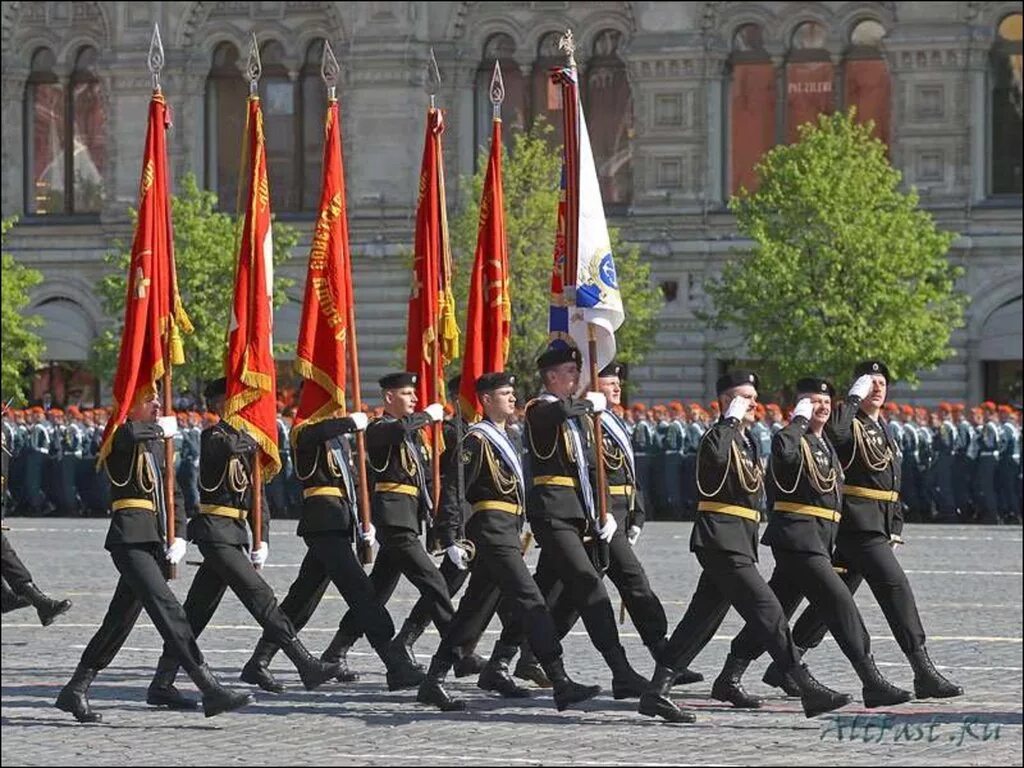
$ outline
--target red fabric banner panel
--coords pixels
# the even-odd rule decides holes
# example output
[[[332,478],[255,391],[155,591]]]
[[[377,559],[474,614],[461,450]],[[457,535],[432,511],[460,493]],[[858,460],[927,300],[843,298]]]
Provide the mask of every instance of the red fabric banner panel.
[[[777,98],[775,68],[770,62],[737,63],[734,68],[730,91],[730,193],[737,193],[742,186],[752,192],[757,189],[757,178],[754,168],[764,154],[775,145],[776,102]]]

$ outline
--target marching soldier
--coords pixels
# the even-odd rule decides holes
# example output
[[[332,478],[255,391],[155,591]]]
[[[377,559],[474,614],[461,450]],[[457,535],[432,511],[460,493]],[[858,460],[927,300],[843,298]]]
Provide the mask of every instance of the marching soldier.
[[[846,473],[843,488],[843,510],[836,541],[836,559],[848,569],[844,579],[852,594],[866,578],[881,607],[896,641],[909,660],[914,672],[914,691],[917,699],[962,696],[963,690],[946,679],[935,669],[925,646],[926,637],[909,582],[894,553],[895,545],[900,544],[903,524],[899,499],[901,484],[901,467],[895,446],[879,418],[886,396],[890,378],[887,366],[881,361],[866,361],[854,368],[856,378],[845,403],[827,426],[827,435],[836,449]],[[805,649],[816,646],[824,635],[824,624],[812,605],[806,609],[793,628],[793,637],[799,647]],[[766,671],[764,683],[779,685],[780,672],[777,666]],[[850,422],[843,419],[847,408],[857,413]]]
[[[931,474],[931,485],[936,507],[937,522],[956,522],[957,516],[956,512],[957,502],[954,486],[955,464],[957,460],[958,440],[957,428],[952,421],[952,405],[944,402],[938,406],[937,417],[938,423],[935,431],[934,450],[935,456]]]
[[[774,437],[771,444],[770,475],[775,488],[773,505],[762,543],[771,546],[776,564],[769,583],[788,619],[805,596],[822,613],[828,626],[863,683],[863,700],[868,708],[898,704],[910,700],[911,694],[892,685],[882,677],[870,652],[870,639],[852,595],[831,564],[841,507],[842,471],[838,456],[824,431],[831,417],[837,419],[840,429],[849,429],[856,410],[844,407],[833,414],[834,387],[824,379],[804,378],[796,382],[796,406],[790,423]],[[711,696],[740,708],[759,708],[762,702],[742,689],[741,678],[748,665],[766,650],[755,625],[747,623],[734,640],[722,671],[714,683]]]
[[[225,690],[207,666],[190,627],[184,610],[164,579],[164,561],[177,564],[185,554],[186,542],[177,537],[169,548],[164,541],[165,504],[173,504],[177,526],[185,525],[180,489],[176,489],[175,498],[164,500],[162,459],[164,430],[157,422],[160,406],[157,392],[150,387],[140,392],[125,422],[113,433],[111,450],[103,465],[112,482],[112,519],[105,543],[120,577],[104,621],[87,646],[72,677],[59,694],[54,706],[73,715],[81,722],[98,722],[103,718],[90,707],[86,694],[97,672],[107,667],[125,642],[143,607],[174,655],[202,692],[204,713],[208,718],[250,704],[253,697]]]
[[[918,434],[917,467],[919,481],[918,492],[920,507],[920,520],[927,523],[933,519],[933,506],[934,502],[932,490],[932,467],[934,460],[934,442],[935,436],[931,428],[928,411],[922,407],[917,407],[914,412],[915,416],[914,426]]]
[[[526,407],[527,442],[532,470],[532,486],[527,493],[527,511],[532,531],[541,549],[536,578],[540,585],[560,585],[572,605],[578,610],[592,641],[613,674],[613,695],[617,699],[639,696],[648,682],[630,666],[619,638],[613,610],[600,574],[591,558],[599,540],[610,543],[618,527],[614,515],[608,515],[602,528],[598,519],[591,477],[593,462],[592,433],[589,415],[605,411],[606,399],[603,394],[588,392],[584,398],[573,397],[579,385],[581,357],[577,348],[551,347],[539,357],[537,362],[543,385],[542,393]],[[585,544],[584,536],[594,537],[590,552]]]
[[[800,690],[804,713],[810,717],[848,705],[851,697],[828,689],[812,677],[793,642],[782,606],[757,569],[757,535],[760,518],[757,508],[763,489],[763,473],[756,447],[746,431],[754,418],[758,381],[757,375],[746,371],[734,371],[719,378],[716,385],[723,417],[706,432],[698,451],[698,518],[693,528],[690,545],[703,569],[698,585],[685,614],[667,644],[650,685],[641,697],[638,710],[642,715],[661,717],[671,722],[695,722],[694,714],[680,710],[668,696],[679,669],[686,667],[721,624],[731,604],[754,629],[777,664],[786,669]]]
[[[965,406],[961,403],[955,403],[952,407],[952,417],[956,432],[956,446],[953,463],[953,484],[955,495],[955,500],[960,520],[969,522],[973,517],[973,501],[972,496],[974,461],[967,456],[968,450],[974,438],[974,431],[965,411]]]
[[[258,459],[258,444],[252,437],[222,420],[203,432],[199,473],[200,500],[199,513],[188,522],[188,539],[198,545],[204,558],[194,578],[183,607],[195,637],[205,629],[220,603],[226,588],[230,588],[275,644],[281,647],[295,666],[306,689],[312,690],[339,673],[338,665],[321,662],[313,657],[298,638],[294,626],[278,605],[272,589],[257,572],[268,559],[270,514],[265,495],[261,497],[262,515],[261,546],[257,549],[250,547],[253,466]],[[182,696],[173,685],[179,664],[174,646],[166,641],[147,695],[147,703],[178,709],[192,709],[196,702]],[[225,377],[209,382],[204,393],[208,405],[222,416],[227,385]]]
[[[999,524],[999,501],[996,480],[1002,437],[997,409],[993,402],[987,401],[982,404],[984,415],[984,422],[979,431],[979,449],[976,467],[978,522],[989,524]]]

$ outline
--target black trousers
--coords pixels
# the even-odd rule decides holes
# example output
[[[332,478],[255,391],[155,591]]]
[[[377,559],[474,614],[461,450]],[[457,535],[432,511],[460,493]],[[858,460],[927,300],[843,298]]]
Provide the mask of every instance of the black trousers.
[[[651,587],[644,570],[627,538],[624,522],[620,522],[609,546],[610,560],[607,576],[617,588],[627,611],[636,627],[644,645],[650,647],[665,639],[667,631],[667,619],[663,606]],[[547,595],[559,637],[565,637],[579,619],[580,613],[573,601],[569,599],[563,585],[559,582]]]
[[[126,640],[143,607],[164,640],[166,654],[169,650],[192,677],[204,661],[185,611],[167,584],[163,570],[164,554],[162,544],[156,543],[135,545],[120,545],[111,549],[112,560],[120,575],[107,612],[100,627],[88,644],[81,657],[81,665],[94,670],[102,670],[109,665]]]
[[[799,662],[799,654],[791,636],[786,615],[775,594],[762,577],[754,560],[749,556],[716,550],[698,549],[696,555],[703,569],[696,590],[684,615],[669,640],[660,663],[675,669],[687,668],[699,652],[710,640],[724,619],[730,607],[734,607],[746,621],[760,644],[785,671]]]
[[[378,600],[385,605],[396,588],[400,576],[404,575],[428,602],[430,616],[441,636],[445,636],[454,614],[447,583],[432,558],[425,549],[417,533],[409,529],[380,526],[377,532],[380,548],[369,577]],[[340,621],[338,635],[351,643],[360,637],[365,630],[356,612],[351,607]]]
[[[621,648],[613,610],[600,573],[594,567],[582,540],[584,520],[537,519],[530,521],[532,530],[541,550],[535,579],[539,585],[553,589],[554,584],[561,582],[565,597],[577,610],[596,649],[604,655],[620,652]]]
[[[997,491],[996,476],[998,465],[998,456],[987,453],[978,457],[976,464],[975,480],[976,486],[975,507],[977,511],[977,522],[993,524],[999,522],[999,499]]]
[[[837,541],[836,559],[849,569],[843,579],[850,593],[854,594],[862,582],[866,579],[889,624],[894,637],[903,652],[908,654],[924,646],[926,638],[910,584],[886,537],[879,533],[841,533]],[[820,613],[813,604],[805,609],[793,628],[794,643],[803,648],[816,647],[824,637],[826,626]]]
[[[354,613],[357,621],[375,650],[383,655],[394,633],[394,626],[391,616],[376,594],[370,580],[354,552],[349,532],[332,531],[308,535],[303,538],[308,548],[298,574],[281,603],[281,609],[299,631],[306,625],[319,604],[329,583],[333,583]],[[264,640],[272,640],[265,632]]]
[[[787,551],[773,548],[776,566],[768,585],[779,600],[787,619],[791,617],[804,597],[816,608],[847,658],[854,663],[861,661],[871,652],[869,636],[860,613],[846,584],[833,568],[831,559],[823,554]],[[766,650],[754,628],[748,623],[732,641],[731,652],[735,657],[751,660],[757,658]]]
[[[278,645],[283,645],[294,639],[296,632],[290,620],[281,610],[272,589],[262,578],[254,567],[248,554],[242,546],[199,541],[198,546],[204,558],[194,578],[184,603],[184,610],[194,634],[198,637],[210,622],[228,586],[263,629],[266,635]],[[174,657],[175,649],[165,641],[163,661]]]
[[[0,548],[0,567],[2,567],[2,577],[14,591],[19,592],[19,588],[33,581],[31,574],[21,561],[5,533],[3,533]]]
[[[503,626],[502,642],[515,647],[526,638],[536,657],[545,664],[562,656],[562,649],[556,634],[554,621],[547,609],[543,595],[528,570],[518,545],[500,546],[478,544],[467,589],[447,633],[442,637],[437,656],[451,663],[463,655],[465,647],[479,638],[496,609],[500,610]]]

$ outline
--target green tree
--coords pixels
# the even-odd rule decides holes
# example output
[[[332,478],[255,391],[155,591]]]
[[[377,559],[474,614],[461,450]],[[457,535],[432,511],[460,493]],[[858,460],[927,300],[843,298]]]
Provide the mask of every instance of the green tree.
[[[171,195],[175,256],[179,288],[185,308],[195,328],[194,334],[183,336],[186,364],[175,368],[176,390],[200,392],[202,380],[222,375],[234,277],[237,237],[242,220],[216,210],[216,194],[199,188],[195,176],[190,173],[181,178],[179,194]],[[124,311],[127,271],[130,260],[130,244],[119,243],[104,257],[111,270],[100,282],[99,291],[107,314],[116,320],[116,325],[102,334],[93,344],[93,370],[103,379],[110,380],[116,369]],[[286,261],[298,239],[297,230],[276,220],[273,226],[274,267]],[[295,282],[278,276],[274,279],[274,303],[277,307],[286,300],[285,290]],[[288,345],[275,345],[275,352],[284,352]],[[131,209],[133,221],[137,219],[137,210]]]
[[[726,264],[721,276],[706,285],[714,308],[704,316],[716,329],[737,329],[746,348],[746,357],[760,361],[768,389],[782,388],[802,375],[816,373],[840,382],[848,380],[857,361],[874,356],[885,359],[895,377],[916,384],[918,371],[933,368],[954,353],[949,343],[952,330],[962,326],[967,298],[953,287],[962,272],[945,258],[956,234],[938,230],[930,215],[919,208],[916,190],[900,191],[901,174],[888,163],[885,144],[872,137],[872,125],[857,123],[853,109],[847,114],[821,115],[816,124],[801,125],[799,142],[770,150],[758,167],[759,189],[752,193],[744,189],[729,202],[741,233],[753,241],[753,248]]]
[[[536,382],[536,358],[547,346],[550,285],[559,193],[561,153],[552,151],[547,135],[553,129],[542,121],[536,121],[529,131],[514,133],[510,152],[503,149],[502,166],[505,223],[511,276],[510,287],[512,328],[507,370],[516,374],[520,382]],[[638,247],[623,244],[618,229],[610,227],[609,233],[627,319],[617,333],[617,361],[638,364],[653,344],[654,320],[663,303],[661,292],[651,284],[649,265],[643,262]],[[453,220],[450,227],[456,302],[460,327],[465,328],[469,284],[476,246],[480,199],[486,171],[488,150],[483,148],[477,174],[461,179],[462,200],[459,213]]]
[[[2,328],[0,351],[2,359],[2,391],[6,397],[13,397],[20,402],[24,396],[24,372],[38,367],[43,348],[42,340],[34,330],[43,323],[37,315],[25,315],[23,310],[30,302],[28,291],[43,280],[41,273],[18,263],[11,254],[2,253]],[[5,219],[0,224],[0,248],[7,233],[17,221],[16,217]]]

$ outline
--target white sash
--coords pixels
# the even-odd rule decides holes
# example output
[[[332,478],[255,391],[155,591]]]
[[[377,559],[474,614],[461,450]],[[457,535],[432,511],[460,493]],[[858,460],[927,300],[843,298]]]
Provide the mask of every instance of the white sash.
[[[583,445],[583,441],[579,426],[573,418],[568,418],[566,422],[569,428],[572,441],[578,480],[580,484],[582,499],[588,519],[592,520],[596,518],[594,506],[594,494],[591,486],[586,456]],[[560,399],[546,391],[539,394],[537,398],[550,402],[555,402]]]
[[[631,442],[624,426],[616,415],[610,412],[606,411],[601,414],[602,423],[607,429],[610,436],[623,452],[628,461],[629,471],[629,478],[635,485],[635,480],[636,476],[634,455]]]
[[[467,434],[478,434],[489,441],[494,448],[498,450],[508,467],[515,473],[520,500],[525,501],[526,497],[524,476],[521,461],[517,450],[505,431],[499,428],[492,422],[484,420],[475,423],[469,427]]]

